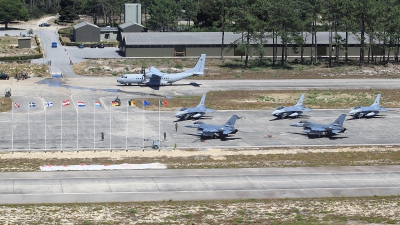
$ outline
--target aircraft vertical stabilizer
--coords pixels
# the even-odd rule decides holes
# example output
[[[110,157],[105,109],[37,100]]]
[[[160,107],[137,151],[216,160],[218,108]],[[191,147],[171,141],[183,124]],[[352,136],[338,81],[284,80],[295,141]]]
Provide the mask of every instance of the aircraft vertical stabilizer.
[[[206,94],[203,94],[202,98],[198,106],[201,106],[205,104]]]
[[[304,97],[304,93],[303,93],[297,103],[296,106],[301,105],[299,106],[303,105]]]
[[[346,115],[347,114],[342,114],[332,123],[338,125],[342,125],[343,126]]]
[[[379,106],[380,102],[379,104],[380,100],[381,94],[378,94],[374,102],[371,106]]]
[[[225,126],[234,126],[235,123],[237,119],[240,119],[245,117],[240,117],[236,115],[233,115],[225,124]]]
[[[201,55],[198,60],[196,64],[193,68],[186,71],[184,72],[187,73],[193,73],[195,75],[204,75],[204,71],[206,56],[206,54],[201,54]]]

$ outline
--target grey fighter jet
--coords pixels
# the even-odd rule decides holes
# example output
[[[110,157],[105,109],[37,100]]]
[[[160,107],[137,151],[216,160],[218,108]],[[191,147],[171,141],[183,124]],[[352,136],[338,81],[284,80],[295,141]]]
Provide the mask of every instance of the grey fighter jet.
[[[308,108],[307,109],[304,105],[303,107],[304,94],[303,93],[295,106],[289,107],[282,106],[278,107],[275,111],[273,111],[272,115],[274,115],[274,116],[282,119],[286,117],[297,117],[303,113],[303,111],[312,111],[312,109]]]
[[[339,133],[343,133],[347,130],[346,129],[343,125],[346,115],[347,114],[342,114],[331,124],[320,124],[307,121],[303,120],[297,123],[292,124],[289,126],[300,127],[304,127],[303,132],[308,133],[306,134],[310,137],[312,135],[317,135],[321,138],[321,135],[331,136],[335,135]]]
[[[202,98],[200,102],[196,107],[192,108],[182,108],[176,113],[175,117],[182,119],[180,120],[185,120],[190,118],[197,119],[204,115],[207,112],[215,112],[215,110],[213,109],[206,108],[204,104],[205,103],[206,95],[207,94],[203,94]]]
[[[205,64],[206,54],[201,54],[201,55],[196,64],[195,67],[184,72],[172,74],[163,73],[154,67],[151,67],[148,71],[142,70],[140,74],[124,74],[119,78],[117,80],[118,83],[126,85],[136,84],[140,85],[141,84],[152,86],[157,86],[171,84],[182,79],[195,75],[204,75],[204,70]]]
[[[349,113],[352,116],[356,118],[367,117],[372,117],[376,115],[381,111],[388,111],[388,109],[384,108],[381,107],[379,103],[381,95],[382,94],[378,94],[376,98],[374,103],[370,106],[362,107],[364,106],[357,106],[352,109]]]
[[[200,121],[197,121],[192,124],[186,125],[185,127],[193,128],[197,128],[197,134],[199,134],[202,138],[206,136],[214,138],[218,137],[222,139],[224,139],[230,134],[235,134],[238,132],[238,128],[237,130],[234,125],[237,119],[241,119],[245,117],[240,117],[236,115],[234,115],[223,125],[217,125],[207,124]]]

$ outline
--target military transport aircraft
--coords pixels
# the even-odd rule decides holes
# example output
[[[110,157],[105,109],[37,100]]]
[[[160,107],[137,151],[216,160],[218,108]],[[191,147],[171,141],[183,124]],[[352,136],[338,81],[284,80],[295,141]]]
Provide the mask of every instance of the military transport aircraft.
[[[192,124],[186,125],[185,127],[193,128],[197,128],[197,134],[198,134],[203,138],[204,136],[208,136],[214,138],[218,137],[222,139],[221,140],[226,138],[229,134],[235,134],[238,132],[238,128],[237,130],[234,125],[237,119],[241,119],[245,117],[240,117],[236,115],[234,115],[223,125],[213,125],[204,123],[200,121],[197,121]]]
[[[171,84],[182,79],[195,75],[204,75],[204,68],[205,64],[206,54],[201,54],[201,55],[196,64],[193,68],[181,73],[169,74],[160,72],[159,70],[152,66],[148,71],[142,70],[140,74],[125,74],[116,80],[118,83],[128,85],[135,83],[139,85],[142,84],[152,86],[157,86]]]
[[[303,107],[304,94],[302,94],[296,105],[295,105],[291,107],[280,106],[271,114],[277,117],[282,119],[286,117],[297,117],[303,113],[303,111],[312,111],[312,109],[308,108],[307,109],[304,105]]]
[[[312,135],[317,135],[321,138],[321,135],[326,135],[330,137],[339,133],[343,133],[347,130],[346,129],[343,125],[346,115],[347,114],[342,114],[331,124],[321,124],[310,122],[303,120],[297,123],[292,124],[289,126],[300,127],[304,127],[303,132],[308,133],[306,134],[310,137]]]
[[[197,119],[204,115],[207,112],[215,112],[215,110],[206,108],[204,104],[205,103],[206,95],[207,94],[203,94],[202,98],[200,102],[196,107],[192,108],[182,108],[176,113],[175,117],[182,119],[180,120],[185,120],[190,118]]]
[[[384,108],[381,107],[379,102],[380,100],[381,94],[378,94],[376,98],[374,103],[370,106],[362,107],[364,106],[357,106],[352,109],[349,113],[352,116],[356,118],[360,118],[364,116],[367,117],[372,117],[376,115],[381,111],[388,111],[388,109]]]

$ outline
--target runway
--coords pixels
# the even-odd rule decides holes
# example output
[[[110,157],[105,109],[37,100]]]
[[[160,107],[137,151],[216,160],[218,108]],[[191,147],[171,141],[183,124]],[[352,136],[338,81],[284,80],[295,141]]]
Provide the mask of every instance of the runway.
[[[189,200],[234,199],[243,198],[301,198],[355,196],[400,195],[400,165],[399,166],[346,167],[280,168],[230,169],[161,170],[143,171],[93,171],[57,172],[2,173],[0,180],[0,204],[64,203],[83,202],[117,202],[174,200],[172,201]]]

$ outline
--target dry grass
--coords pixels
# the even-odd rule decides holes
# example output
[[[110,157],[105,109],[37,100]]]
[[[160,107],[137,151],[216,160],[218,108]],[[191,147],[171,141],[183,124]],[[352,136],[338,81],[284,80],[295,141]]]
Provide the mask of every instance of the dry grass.
[[[48,66],[44,64],[32,64],[29,62],[5,62],[0,64],[0,72],[7,73],[10,77],[10,79],[14,79],[15,74],[25,73],[32,77],[50,77],[50,73],[47,73],[46,70],[50,70]]]
[[[0,57],[9,56],[16,56],[29,55],[36,54],[38,53],[37,48],[36,50],[37,45],[34,38],[32,36],[31,41],[32,48],[18,48],[18,37],[8,36],[4,36],[6,37],[0,37]]]
[[[84,224],[88,225],[95,224],[213,224],[264,224],[303,225],[330,224],[334,225],[357,224],[398,224],[400,220],[400,196],[389,196],[387,197],[324,198],[310,199],[267,199],[261,200],[255,199],[239,200],[192,201],[182,202],[170,201],[156,202],[112,203],[78,204],[47,204],[25,205],[8,205],[0,206],[0,222],[7,224]]]
[[[353,65],[328,68],[325,63],[312,67],[308,65],[304,65],[293,63],[284,68],[274,66],[269,63],[262,66],[256,66],[257,60],[253,59],[252,64],[249,68],[245,68],[243,63],[239,59],[229,58],[222,61],[216,58],[208,57],[206,63],[205,76],[198,76],[191,79],[219,79],[217,80],[226,79],[303,79],[350,78],[400,78],[400,66],[396,63],[389,64],[385,66],[381,66],[377,65],[361,67]],[[75,73],[88,76],[119,76],[125,73],[138,73],[142,67],[149,68],[147,67],[154,66],[163,72],[171,73],[176,72],[180,72],[193,67],[198,58],[140,58],[125,58],[123,59],[103,59],[89,60],[80,63],[73,66]]]
[[[0,100],[0,112],[4,112],[9,111],[11,110],[11,106],[12,102],[11,98],[9,98],[1,97]]]

